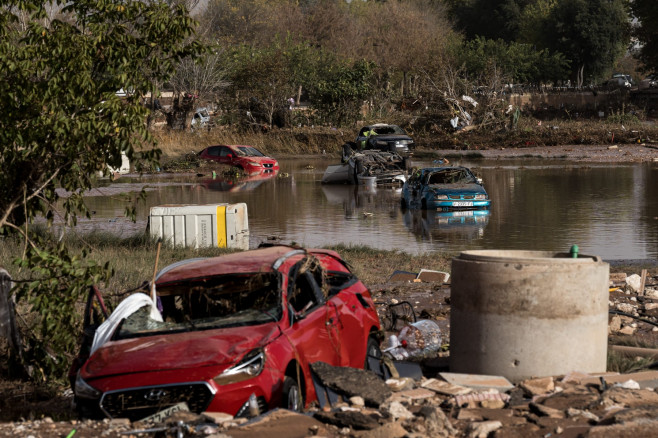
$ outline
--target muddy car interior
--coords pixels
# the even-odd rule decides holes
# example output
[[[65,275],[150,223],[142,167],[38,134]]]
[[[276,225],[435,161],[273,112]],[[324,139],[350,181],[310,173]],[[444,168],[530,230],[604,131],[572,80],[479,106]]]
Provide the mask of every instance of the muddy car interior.
[[[461,169],[451,169],[432,173],[427,176],[427,185],[442,184],[447,184],[470,183],[475,182],[474,178],[467,172]]]
[[[279,281],[275,274],[250,274],[228,275],[184,282],[160,287],[157,292],[162,311],[163,323],[149,318],[148,308],[144,308],[125,319],[116,335],[117,339],[185,330],[197,330],[256,324],[279,319],[282,313],[280,296],[278,287]]]
[[[300,317],[324,302],[327,296],[323,291],[324,277],[324,273],[317,259],[313,258],[306,258],[292,268],[290,277],[295,279],[289,286],[288,291],[288,302],[292,308],[296,316]]]

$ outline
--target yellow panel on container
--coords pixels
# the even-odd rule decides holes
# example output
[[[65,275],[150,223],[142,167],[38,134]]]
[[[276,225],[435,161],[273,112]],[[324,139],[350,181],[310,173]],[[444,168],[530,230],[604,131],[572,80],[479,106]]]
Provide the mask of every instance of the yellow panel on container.
[[[217,243],[218,247],[223,248],[227,248],[226,227],[226,206],[217,206]]]

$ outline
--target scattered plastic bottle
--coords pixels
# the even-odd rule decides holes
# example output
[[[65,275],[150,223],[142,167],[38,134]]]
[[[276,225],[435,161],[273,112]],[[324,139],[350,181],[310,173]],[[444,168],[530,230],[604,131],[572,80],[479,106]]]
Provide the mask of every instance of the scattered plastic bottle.
[[[419,359],[433,356],[440,350],[442,343],[440,327],[434,321],[428,320],[420,320],[402,328],[399,334],[398,338],[401,345],[406,351],[409,357]]]
[[[389,355],[391,357],[396,360],[403,360],[408,358],[409,354],[396,335],[392,335],[388,337],[383,346],[382,352]]]

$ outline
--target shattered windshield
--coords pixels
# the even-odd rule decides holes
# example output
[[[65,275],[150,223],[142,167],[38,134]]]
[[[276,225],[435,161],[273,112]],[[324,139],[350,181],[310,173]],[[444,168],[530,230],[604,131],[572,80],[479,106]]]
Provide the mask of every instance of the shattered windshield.
[[[240,155],[244,156],[263,157],[264,155],[259,151],[253,147],[247,146],[241,146],[237,149],[243,154]]]
[[[122,322],[115,339],[119,339],[174,332],[200,330],[240,326],[256,325],[279,320],[282,316],[281,297],[278,278],[274,273],[258,274],[225,275],[211,278],[189,280],[163,286],[157,289],[158,305],[162,314],[162,323],[149,317],[150,307],[144,307],[129,316]]]
[[[396,125],[388,125],[381,127],[377,127],[374,129],[377,134],[382,135],[388,135],[393,134],[406,135],[406,132],[400,127]]]
[[[434,172],[433,172],[427,176],[427,185],[448,184],[462,184],[475,183],[476,179],[472,173],[465,169],[444,169]]]

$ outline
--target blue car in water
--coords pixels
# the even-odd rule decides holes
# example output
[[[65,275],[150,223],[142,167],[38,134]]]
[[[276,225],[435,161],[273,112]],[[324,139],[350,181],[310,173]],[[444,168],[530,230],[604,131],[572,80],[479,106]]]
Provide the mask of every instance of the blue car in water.
[[[401,204],[403,208],[419,208],[438,211],[455,211],[488,209],[490,205],[490,199],[481,182],[468,168],[460,166],[427,167],[415,170],[405,183],[402,189]]]

